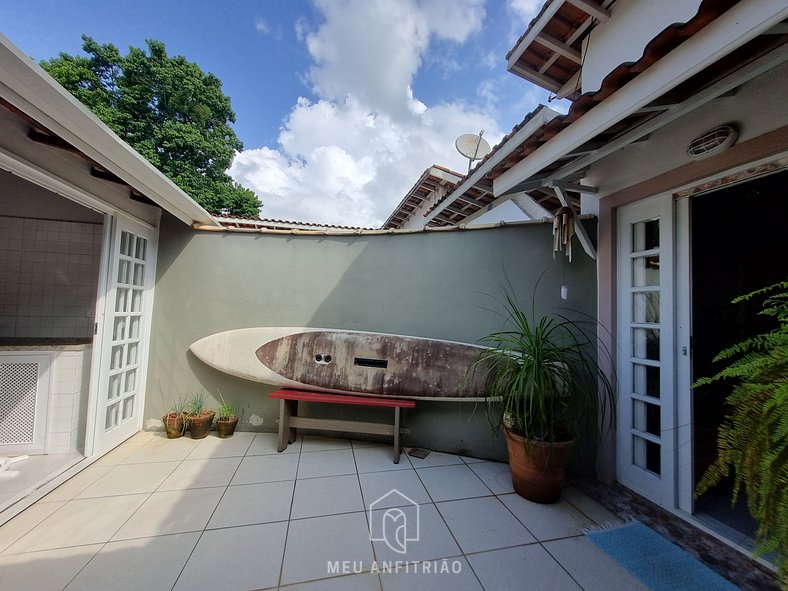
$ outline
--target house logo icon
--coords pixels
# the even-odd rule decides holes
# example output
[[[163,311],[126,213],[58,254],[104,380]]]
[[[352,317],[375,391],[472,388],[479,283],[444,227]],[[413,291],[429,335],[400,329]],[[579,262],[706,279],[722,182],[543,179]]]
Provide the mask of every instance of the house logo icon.
[[[368,517],[371,541],[382,541],[392,550],[400,554],[405,554],[407,550],[407,542],[419,541],[419,504],[414,501],[396,489],[392,490],[370,503],[368,509]]]

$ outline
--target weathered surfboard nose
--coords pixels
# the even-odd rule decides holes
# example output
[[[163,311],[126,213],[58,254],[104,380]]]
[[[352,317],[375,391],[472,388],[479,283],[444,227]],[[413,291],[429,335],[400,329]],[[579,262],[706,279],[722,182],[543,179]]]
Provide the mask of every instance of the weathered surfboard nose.
[[[256,352],[260,345],[280,338],[295,331],[303,331],[303,328],[281,327],[252,327],[254,328],[238,329],[212,334],[197,341],[190,346],[190,350],[195,356],[208,365],[231,375],[254,381],[275,384],[281,383],[282,377],[276,374],[258,359]]]

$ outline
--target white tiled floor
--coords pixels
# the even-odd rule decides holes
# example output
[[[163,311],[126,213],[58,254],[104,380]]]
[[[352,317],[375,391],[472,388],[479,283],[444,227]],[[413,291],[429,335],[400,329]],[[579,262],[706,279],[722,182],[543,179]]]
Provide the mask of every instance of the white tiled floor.
[[[637,591],[645,588],[582,536],[582,528],[611,521],[615,516],[576,489],[567,488],[560,503],[548,506],[529,503],[512,492],[507,465],[433,452],[424,461],[403,454],[398,465],[392,463],[390,446],[306,436],[278,455],[274,434],[237,433],[232,439],[169,440],[152,433],[140,433],[0,528],[0,588],[19,590],[143,589],[147,591],[218,589],[230,590],[281,589],[285,591],[496,590],[500,589]]]

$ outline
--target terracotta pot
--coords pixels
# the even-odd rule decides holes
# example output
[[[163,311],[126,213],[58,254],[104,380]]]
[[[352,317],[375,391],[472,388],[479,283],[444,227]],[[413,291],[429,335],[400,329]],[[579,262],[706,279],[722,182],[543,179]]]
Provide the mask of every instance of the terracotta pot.
[[[180,413],[171,412],[161,418],[164,425],[167,437],[171,439],[178,438],[183,435],[185,430],[184,425],[184,419],[182,414]]]
[[[205,438],[209,434],[215,413],[211,411],[204,411],[199,415],[190,415],[187,417],[189,430],[193,439],[200,439]]]
[[[562,485],[571,448],[575,443],[574,439],[566,442],[550,443],[528,440],[504,428],[508,447],[510,467],[514,489],[521,496],[529,500],[540,503],[553,503],[559,500]]]
[[[233,417],[229,418],[221,418],[216,420],[216,424],[218,437],[222,438],[226,438],[231,437],[234,433],[236,426],[238,422],[238,417]]]

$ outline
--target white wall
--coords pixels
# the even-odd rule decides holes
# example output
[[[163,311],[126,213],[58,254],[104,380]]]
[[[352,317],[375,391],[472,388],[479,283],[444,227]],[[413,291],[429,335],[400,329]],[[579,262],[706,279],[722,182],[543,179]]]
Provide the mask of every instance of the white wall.
[[[92,337],[103,226],[94,224],[6,217],[0,216],[0,297],[0,337],[16,338],[87,338]]]
[[[63,350],[53,352],[53,360],[51,368],[53,377],[48,420],[47,453],[60,453],[83,452],[86,422],[92,348],[89,344],[81,346],[68,347]]]
[[[103,216],[9,173],[0,172],[0,338],[92,338],[103,227]]]
[[[687,22],[697,13],[701,0],[620,0],[611,6],[611,19],[596,26],[589,36],[583,60],[581,79],[581,87],[583,93],[599,90],[601,83],[605,76],[622,63],[637,61],[643,54],[645,46],[661,31],[672,24]]]

